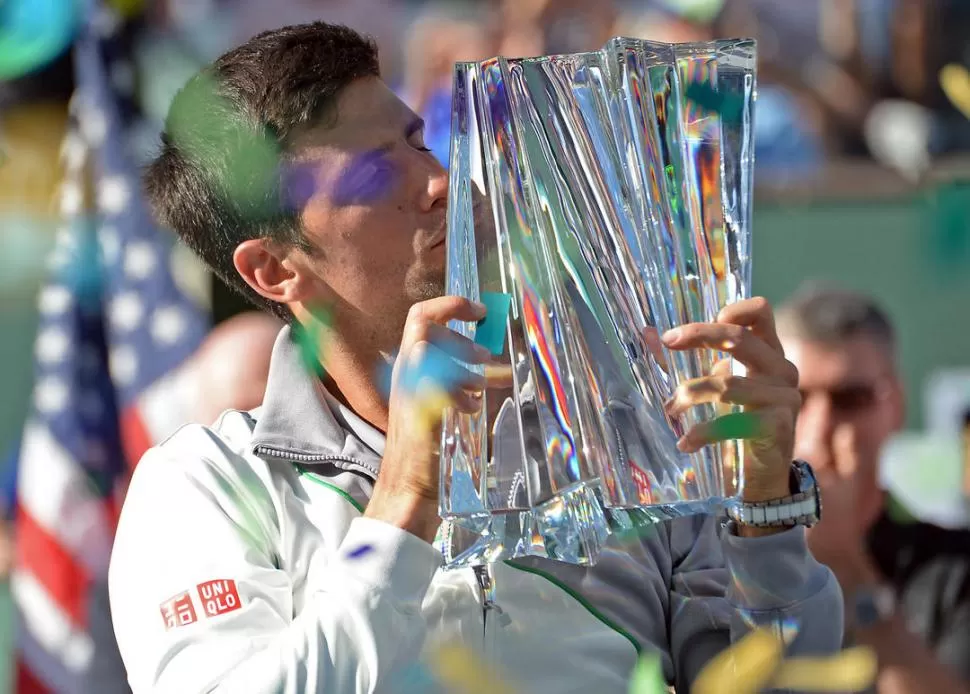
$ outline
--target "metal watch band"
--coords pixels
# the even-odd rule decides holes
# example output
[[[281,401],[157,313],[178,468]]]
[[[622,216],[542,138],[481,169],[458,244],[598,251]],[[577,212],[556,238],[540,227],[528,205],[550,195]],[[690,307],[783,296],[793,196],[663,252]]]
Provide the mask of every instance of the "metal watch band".
[[[810,527],[819,521],[821,514],[821,504],[815,477],[810,465],[806,461],[795,460],[792,465],[792,492],[790,496],[763,502],[748,502],[729,508],[728,516],[737,523],[753,527],[791,527],[799,525]]]

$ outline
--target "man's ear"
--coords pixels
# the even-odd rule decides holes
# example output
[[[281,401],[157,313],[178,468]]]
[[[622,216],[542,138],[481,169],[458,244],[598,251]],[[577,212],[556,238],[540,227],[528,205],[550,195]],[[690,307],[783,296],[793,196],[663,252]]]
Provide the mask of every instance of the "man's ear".
[[[294,261],[292,249],[284,247],[268,239],[262,238],[243,241],[237,246],[233,255],[235,269],[249,286],[262,297],[278,303],[289,304],[303,299],[311,279],[303,265]]]

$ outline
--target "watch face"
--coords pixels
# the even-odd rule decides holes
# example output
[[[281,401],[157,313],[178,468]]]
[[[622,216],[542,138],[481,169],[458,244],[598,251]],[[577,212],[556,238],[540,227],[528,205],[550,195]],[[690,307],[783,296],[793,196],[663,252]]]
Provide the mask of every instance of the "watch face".
[[[796,494],[808,492],[817,487],[817,484],[814,472],[810,464],[801,460],[796,460],[792,462],[791,481],[791,494]]]

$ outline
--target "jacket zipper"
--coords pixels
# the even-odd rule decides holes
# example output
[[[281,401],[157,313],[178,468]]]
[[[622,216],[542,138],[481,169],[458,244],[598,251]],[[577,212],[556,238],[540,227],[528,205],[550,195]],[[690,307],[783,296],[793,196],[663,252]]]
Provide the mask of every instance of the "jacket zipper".
[[[307,463],[312,462],[341,462],[353,465],[367,471],[374,480],[376,480],[376,473],[368,466],[357,460],[341,456],[321,454],[309,454],[286,450],[264,445],[259,445],[253,448],[255,454],[260,455],[264,455],[282,460],[293,460]]]
[[[496,607],[494,600],[494,584],[490,575],[489,568],[485,565],[479,565],[472,567],[477,580],[482,604],[483,626],[483,641],[487,633],[488,612]]]

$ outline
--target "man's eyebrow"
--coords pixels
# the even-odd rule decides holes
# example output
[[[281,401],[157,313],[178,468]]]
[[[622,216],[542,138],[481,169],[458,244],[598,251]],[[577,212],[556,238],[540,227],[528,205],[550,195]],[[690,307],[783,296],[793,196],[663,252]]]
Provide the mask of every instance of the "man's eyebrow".
[[[405,137],[409,138],[417,132],[423,131],[425,128],[425,122],[423,118],[417,116],[405,127]]]

